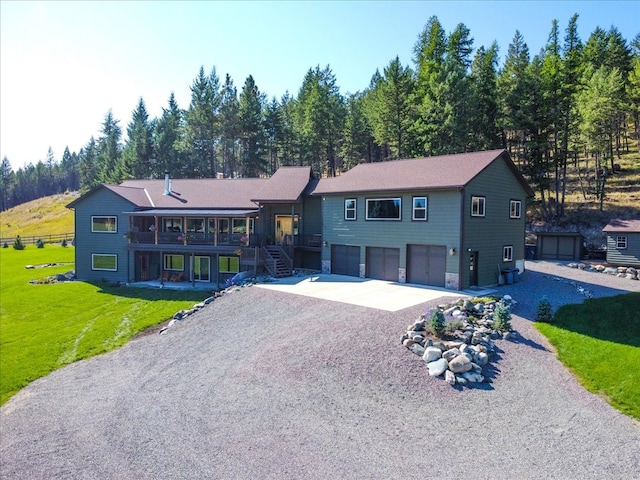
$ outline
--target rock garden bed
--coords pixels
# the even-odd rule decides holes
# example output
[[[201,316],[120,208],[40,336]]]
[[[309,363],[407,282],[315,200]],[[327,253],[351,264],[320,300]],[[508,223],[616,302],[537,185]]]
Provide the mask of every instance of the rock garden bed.
[[[440,305],[437,309],[420,316],[414,323],[408,326],[406,332],[401,339],[402,344],[415,354],[421,357],[426,364],[429,375],[442,378],[451,385],[471,386],[489,381],[488,373],[492,368],[491,363],[497,356],[496,340],[502,339],[506,340],[515,335],[510,325],[511,311],[517,303],[508,294],[500,299],[491,297],[477,298],[462,300],[454,304]]]

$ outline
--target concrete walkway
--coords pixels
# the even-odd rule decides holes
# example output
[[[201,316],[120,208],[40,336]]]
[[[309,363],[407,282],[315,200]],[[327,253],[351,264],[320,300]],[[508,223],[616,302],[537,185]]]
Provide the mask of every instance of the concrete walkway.
[[[403,284],[394,282],[372,279],[364,279],[350,276],[330,274],[316,274],[304,277],[287,277],[271,283],[255,285],[261,288],[326,300],[330,300],[355,305],[393,312],[444,297],[460,297],[489,295],[496,290],[456,291],[442,288],[410,284]]]

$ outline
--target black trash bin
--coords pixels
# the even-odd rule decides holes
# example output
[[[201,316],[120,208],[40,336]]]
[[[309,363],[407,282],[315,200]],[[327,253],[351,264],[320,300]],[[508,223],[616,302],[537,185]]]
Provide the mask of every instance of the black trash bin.
[[[536,245],[534,244],[527,244],[525,247],[526,259],[529,260],[535,260],[536,258]]]

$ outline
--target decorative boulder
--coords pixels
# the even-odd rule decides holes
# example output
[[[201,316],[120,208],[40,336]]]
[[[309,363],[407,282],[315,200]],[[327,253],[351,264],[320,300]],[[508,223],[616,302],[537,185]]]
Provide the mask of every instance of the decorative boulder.
[[[434,361],[427,364],[430,376],[438,376],[443,374],[447,370],[448,366],[448,362],[443,358]]]
[[[427,363],[432,362],[442,357],[442,352],[438,347],[432,346],[428,346],[425,350],[424,354],[423,355],[423,360]]]
[[[463,354],[455,357],[449,363],[449,369],[455,374],[462,373],[470,371],[473,368],[471,360],[465,355]]]

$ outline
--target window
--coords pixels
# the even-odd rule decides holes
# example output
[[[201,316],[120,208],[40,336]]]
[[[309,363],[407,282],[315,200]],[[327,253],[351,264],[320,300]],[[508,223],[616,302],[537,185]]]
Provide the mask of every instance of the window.
[[[164,270],[169,270],[184,271],[184,255],[166,254],[164,256]]]
[[[188,219],[187,220],[187,232],[197,232],[201,233],[204,232],[204,228],[205,222],[204,218],[190,218]]]
[[[366,200],[366,220],[401,220],[401,198],[397,197],[398,198],[369,199]]]
[[[219,256],[219,273],[239,273],[239,263],[240,259],[236,256]]]
[[[246,233],[246,219],[244,218],[233,218],[232,221],[232,229],[233,233]]]
[[[517,219],[521,218],[521,201],[519,200],[511,200],[510,203],[510,218],[513,219]]]
[[[117,233],[117,216],[91,216],[92,224],[92,232],[101,233]]]
[[[182,218],[163,218],[163,232],[183,232],[182,225]]]
[[[117,271],[117,255],[113,254],[92,254],[92,270],[113,271]]]
[[[344,219],[347,220],[356,220],[356,209],[357,203],[356,199],[345,199],[344,212]]]
[[[503,249],[503,261],[505,262],[509,262],[513,260],[513,247],[511,246],[504,246]]]
[[[620,236],[620,235],[616,237],[616,248],[619,249],[626,249],[627,247],[627,236]]]
[[[471,217],[485,217],[485,197],[472,196],[471,201]]]
[[[427,197],[413,197],[412,221],[413,220],[427,221]]]

